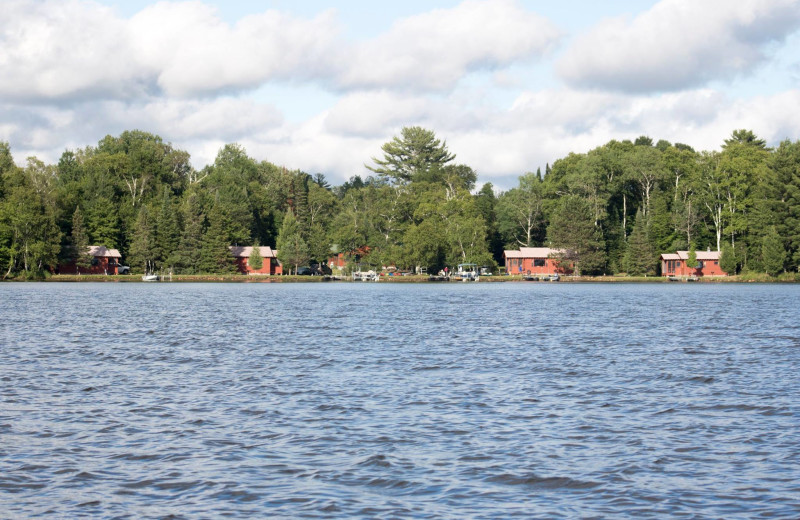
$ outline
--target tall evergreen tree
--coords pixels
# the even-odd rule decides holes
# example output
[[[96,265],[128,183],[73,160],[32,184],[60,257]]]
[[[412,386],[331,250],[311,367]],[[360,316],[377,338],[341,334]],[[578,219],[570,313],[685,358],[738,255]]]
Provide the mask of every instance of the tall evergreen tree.
[[[770,167],[776,173],[772,179],[775,185],[776,200],[778,204],[776,224],[778,233],[787,241],[788,259],[793,270],[800,270],[800,141],[791,142],[787,140],[782,142],[772,155],[770,159]]]
[[[389,142],[385,143],[382,147],[384,155],[383,159],[372,158],[375,166],[367,166],[368,169],[393,182],[402,185],[417,179],[426,177],[433,170],[441,169],[445,165],[456,157],[448,151],[446,143],[437,139],[434,132],[417,126],[402,128],[400,137],[396,136]]]
[[[302,237],[297,221],[290,209],[285,216],[277,239],[278,258],[284,266],[293,267],[296,274],[298,267],[306,263],[309,259],[309,254],[308,247],[305,241]]]
[[[209,225],[203,238],[201,247],[199,268],[202,273],[229,274],[235,272],[235,264],[234,259],[229,247],[230,242],[226,233],[225,219],[219,208],[216,205],[210,212],[208,217]]]
[[[176,262],[176,255],[180,242],[181,236],[176,213],[172,202],[171,191],[169,187],[165,185],[163,189],[162,201],[155,228],[155,246],[158,260],[160,264],[166,267],[173,267]]]
[[[139,211],[134,231],[129,254],[130,262],[134,269],[142,268],[144,272],[149,272],[153,271],[159,267],[157,264],[158,254],[155,237],[155,219],[152,217],[150,209],[146,206],[142,206]]]
[[[119,238],[121,232],[118,215],[118,209],[112,200],[104,196],[101,196],[87,201],[85,224],[87,229],[90,242],[94,244],[100,244],[110,247],[117,247],[121,244]]]
[[[772,276],[775,276],[783,271],[786,258],[786,252],[783,241],[773,225],[763,238],[761,248],[762,262],[766,273]]]
[[[689,269],[696,269],[698,265],[696,250],[693,243],[689,245],[688,256],[686,264]]]
[[[248,264],[250,268],[254,270],[258,270],[262,269],[264,260],[261,254],[260,249],[260,244],[258,240],[256,240],[252,248],[252,251],[248,259]]]
[[[79,275],[81,269],[87,269],[91,266],[92,256],[89,251],[89,241],[84,227],[82,215],[79,207],[76,207],[72,220],[72,229],[69,242],[70,248],[70,259],[75,262]]]
[[[628,244],[625,259],[627,275],[636,276],[650,275],[655,274],[655,258],[648,234],[646,219],[640,209],[637,213],[632,233],[628,238]]]
[[[594,224],[594,216],[592,208],[589,202],[579,197],[570,195],[562,198],[558,206],[551,217],[550,225],[547,233],[552,247],[562,251],[557,255],[562,262],[573,263],[577,272],[585,275],[602,274],[606,267],[606,255],[604,242],[600,228]]]
[[[719,263],[720,269],[729,275],[733,275],[737,274],[738,266],[738,262],[735,251],[733,246],[726,242],[721,249]]]
[[[177,251],[174,258],[174,266],[179,273],[186,274],[196,274],[201,272],[201,254],[203,243],[203,231],[204,217],[197,195],[192,192],[185,200],[183,204],[183,218],[184,226]]]

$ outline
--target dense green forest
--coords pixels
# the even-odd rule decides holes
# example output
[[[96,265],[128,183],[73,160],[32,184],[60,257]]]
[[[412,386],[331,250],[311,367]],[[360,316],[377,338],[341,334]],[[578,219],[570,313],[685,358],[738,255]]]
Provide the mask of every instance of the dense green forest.
[[[250,158],[242,147],[232,143],[221,148],[214,163],[198,171],[191,166],[189,154],[144,131],[126,131],[117,137],[107,136],[94,146],[64,152],[56,165],[31,157],[24,168],[16,165],[8,143],[0,142],[0,262],[3,278],[44,276],[62,261],[87,261],[76,254],[90,243],[119,249],[126,263],[141,271],[148,265],[188,274],[234,272],[229,244],[277,246],[282,263],[291,267],[326,260],[332,253],[357,254],[361,262],[411,269],[422,265],[433,271],[467,261],[489,266],[501,263],[503,249],[543,245],[572,251],[581,274],[626,273],[633,275],[657,274],[659,253],[681,250],[721,250],[724,270],[775,273],[797,270],[800,263],[800,142],[785,141],[773,149],[749,130],[735,130],[718,152],[696,151],[689,145],[642,137],[632,141],[611,141],[586,153],[572,153],[539,170],[522,174],[516,187],[500,193],[488,182],[476,191],[477,173],[468,165],[460,164],[434,132],[420,127],[406,127],[365,164],[368,175],[355,175],[342,185],[332,187],[322,173],[310,174]]]

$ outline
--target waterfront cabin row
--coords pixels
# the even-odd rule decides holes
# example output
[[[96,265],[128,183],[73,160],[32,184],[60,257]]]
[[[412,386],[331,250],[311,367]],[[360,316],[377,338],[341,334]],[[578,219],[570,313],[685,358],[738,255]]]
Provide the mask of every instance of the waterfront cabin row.
[[[727,276],[728,274],[719,267],[720,253],[717,251],[696,251],[697,266],[693,268],[688,266],[689,255],[689,251],[678,251],[675,253],[661,254],[661,270],[662,276],[669,277],[691,277],[714,276]]]

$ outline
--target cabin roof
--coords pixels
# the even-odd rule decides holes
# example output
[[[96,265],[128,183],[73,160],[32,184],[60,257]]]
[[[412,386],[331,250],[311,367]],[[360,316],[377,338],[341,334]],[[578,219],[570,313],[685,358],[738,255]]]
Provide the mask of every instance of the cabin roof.
[[[248,258],[252,255],[253,247],[251,246],[231,246],[229,247],[234,257],[241,258]],[[260,246],[259,249],[262,258],[275,258],[277,254],[277,251],[272,249],[268,246]]]
[[[720,257],[720,252],[716,251],[696,251],[696,259],[704,261],[718,261]],[[688,260],[689,256],[689,251],[678,251],[674,253],[661,254],[661,258],[664,260]]]
[[[90,254],[95,257],[104,257],[121,258],[121,255],[117,249],[111,249],[107,248],[103,245],[89,245],[88,248]]]
[[[523,247],[518,250],[505,250],[503,255],[507,258],[547,258],[553,254],[561,252],[561,250],[547,247]]]

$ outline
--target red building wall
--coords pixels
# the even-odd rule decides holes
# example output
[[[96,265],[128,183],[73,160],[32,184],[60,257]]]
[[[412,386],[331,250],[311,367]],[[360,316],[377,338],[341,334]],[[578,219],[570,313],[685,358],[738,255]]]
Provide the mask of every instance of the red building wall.
[[[565,269],[557,265],[558,260],[553,258],[506,258],[506,272],[511,275],[527,275],[552,274],[556,273],[563,274],[567,273],[568,269]]]
[[[728,274],[720,268],[718,260],[698,260],[701,266],[693,269],[688,267],[685,259],[662,259],[662,276],[677,276],[681,277],[694,276],[700,277],[705,276],[727,276]]]
[[[235,260],[238,271],[243,274],[281,275],[282,273],[282,268],[277,261],[277,259],[271,258],[262,258],[262,268],[257,270],[253,269],[248,263],[249,258],[245,257],[236,257]]]
[[[65,264],[60,264],[58,270],[58,274],[69,274],[73,275],[78,274],[103,274],[114,275],[118,274],[116,258],[110,257],[94,257],[94,260],[88,268],[79,268],[74,262]]]

